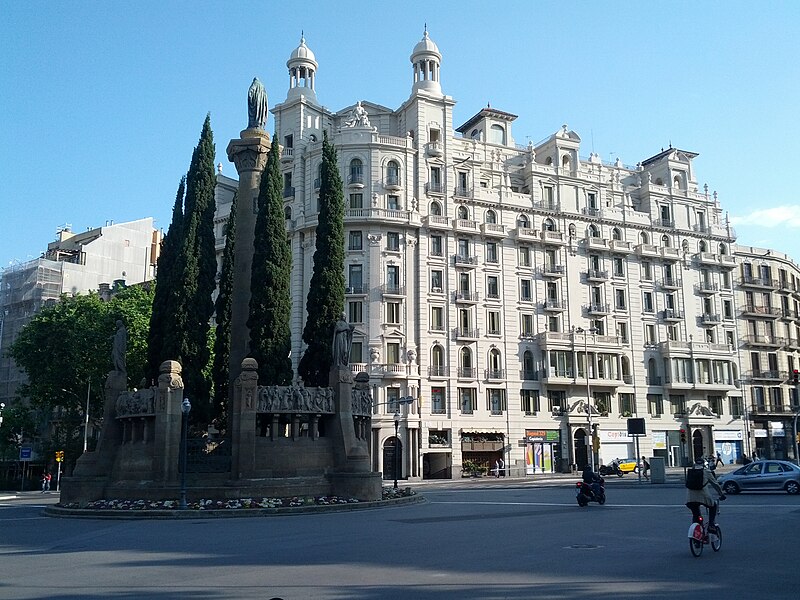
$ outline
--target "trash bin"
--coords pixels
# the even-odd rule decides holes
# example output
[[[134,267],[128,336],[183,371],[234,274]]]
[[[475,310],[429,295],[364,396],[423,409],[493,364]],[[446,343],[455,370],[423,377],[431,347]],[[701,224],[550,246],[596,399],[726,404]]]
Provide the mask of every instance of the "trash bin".
[[[652,457],[647,460],[650,464],[650,482],[654,484],[664,484],[666,479],[665,464],[665,459],[662,457]]]

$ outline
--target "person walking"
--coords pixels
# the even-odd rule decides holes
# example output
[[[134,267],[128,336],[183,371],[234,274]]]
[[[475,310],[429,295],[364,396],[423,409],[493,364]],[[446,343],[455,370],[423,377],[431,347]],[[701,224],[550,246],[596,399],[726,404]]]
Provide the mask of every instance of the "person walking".
[[[717,451],[716,456],[715,467],[720,465],[724,465],[724,462],[721,456],[721,453]]]
[[[645,458],[645,456],[641,456],[640,467],[641,473],[643,477],[647,480],[649,480],[649,473],[650,467],[649,463]]]

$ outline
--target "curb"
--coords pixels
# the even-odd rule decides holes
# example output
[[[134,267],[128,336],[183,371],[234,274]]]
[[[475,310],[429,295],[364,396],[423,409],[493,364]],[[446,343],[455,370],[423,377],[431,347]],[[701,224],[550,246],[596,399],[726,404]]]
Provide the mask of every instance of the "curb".
[[[128,520],[150,519],[154,520],[175,519],[232,518],[247,518],[294,515],[313,513],[324,513],[386,508],[421,503],[426,501],[422,495],[417,495],[376,501],[342,504],[271,508],[245,509],[214,509],[204,510],[194,509],[180,510],[176,509],[164,510],[130,510],[65,508],[57,506],[47,507],[42,511],[45,516],[61,518]]]

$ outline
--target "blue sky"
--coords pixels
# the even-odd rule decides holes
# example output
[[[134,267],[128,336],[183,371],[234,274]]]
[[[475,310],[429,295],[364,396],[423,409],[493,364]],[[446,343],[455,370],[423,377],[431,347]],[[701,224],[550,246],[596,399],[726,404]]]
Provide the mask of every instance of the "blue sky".
[[[517,142],[538,141],[566,124],[583,138],[582,155],[597,151],[602,159],[634,164],[671,145],[700,154],[695,161],[698,183],[717,191],[739,234],[739,243],[774,248],[800,261],[800,200],[793,181],[800,152],[800,2],[684,1],[660,2],[477,2],[471,0],[403,3],[150,1],[58,2],[0,0],[0,214],[0,267],[39,256],[60,226],[71,224],[74,231],[151,216],[166,230],[179,179],[186,171],[206,113],[210,111],[219,160],[229,176],[236,170],[226,159],[225,147],[247,124],[246,91],[254,75],[267,87],[270,107],[285,99],[289,81],[285,63],[303,32],[319,63],[317,90],[319,102],[336,111],[361,99],[396,108],[410,95],[412,75],[409,56],[426,23],[443,56],[441,76],[444,92],[456,99],[455,120],[459,125],[487,104],[520,116],[513,126]]]

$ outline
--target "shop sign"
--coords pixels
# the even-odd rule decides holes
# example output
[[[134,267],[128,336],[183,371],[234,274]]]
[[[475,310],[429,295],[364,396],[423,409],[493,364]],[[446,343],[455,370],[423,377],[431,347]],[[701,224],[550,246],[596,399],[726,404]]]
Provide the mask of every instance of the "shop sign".
[[[664,450],[667,448],[667,435],[665,431],[658,432],[652,432],[652,439],[653,449],[657,449]]]
[[[628,431],[617,431],[599,430],[598,434],[600,439],[606,442],[629,443],[633,441],[629,436]]]
[[[755,439],[756,438],[764,438],[768,437],[767,431],[764,429],[754,429],[753,431]]]
[[[526,441],[531,442],[558,442],[560,439],[560,430],[526,430]]]
[[[714,430],[714,437],[715,441],[741,441],[743,438],[743,433],[739,430]]]

